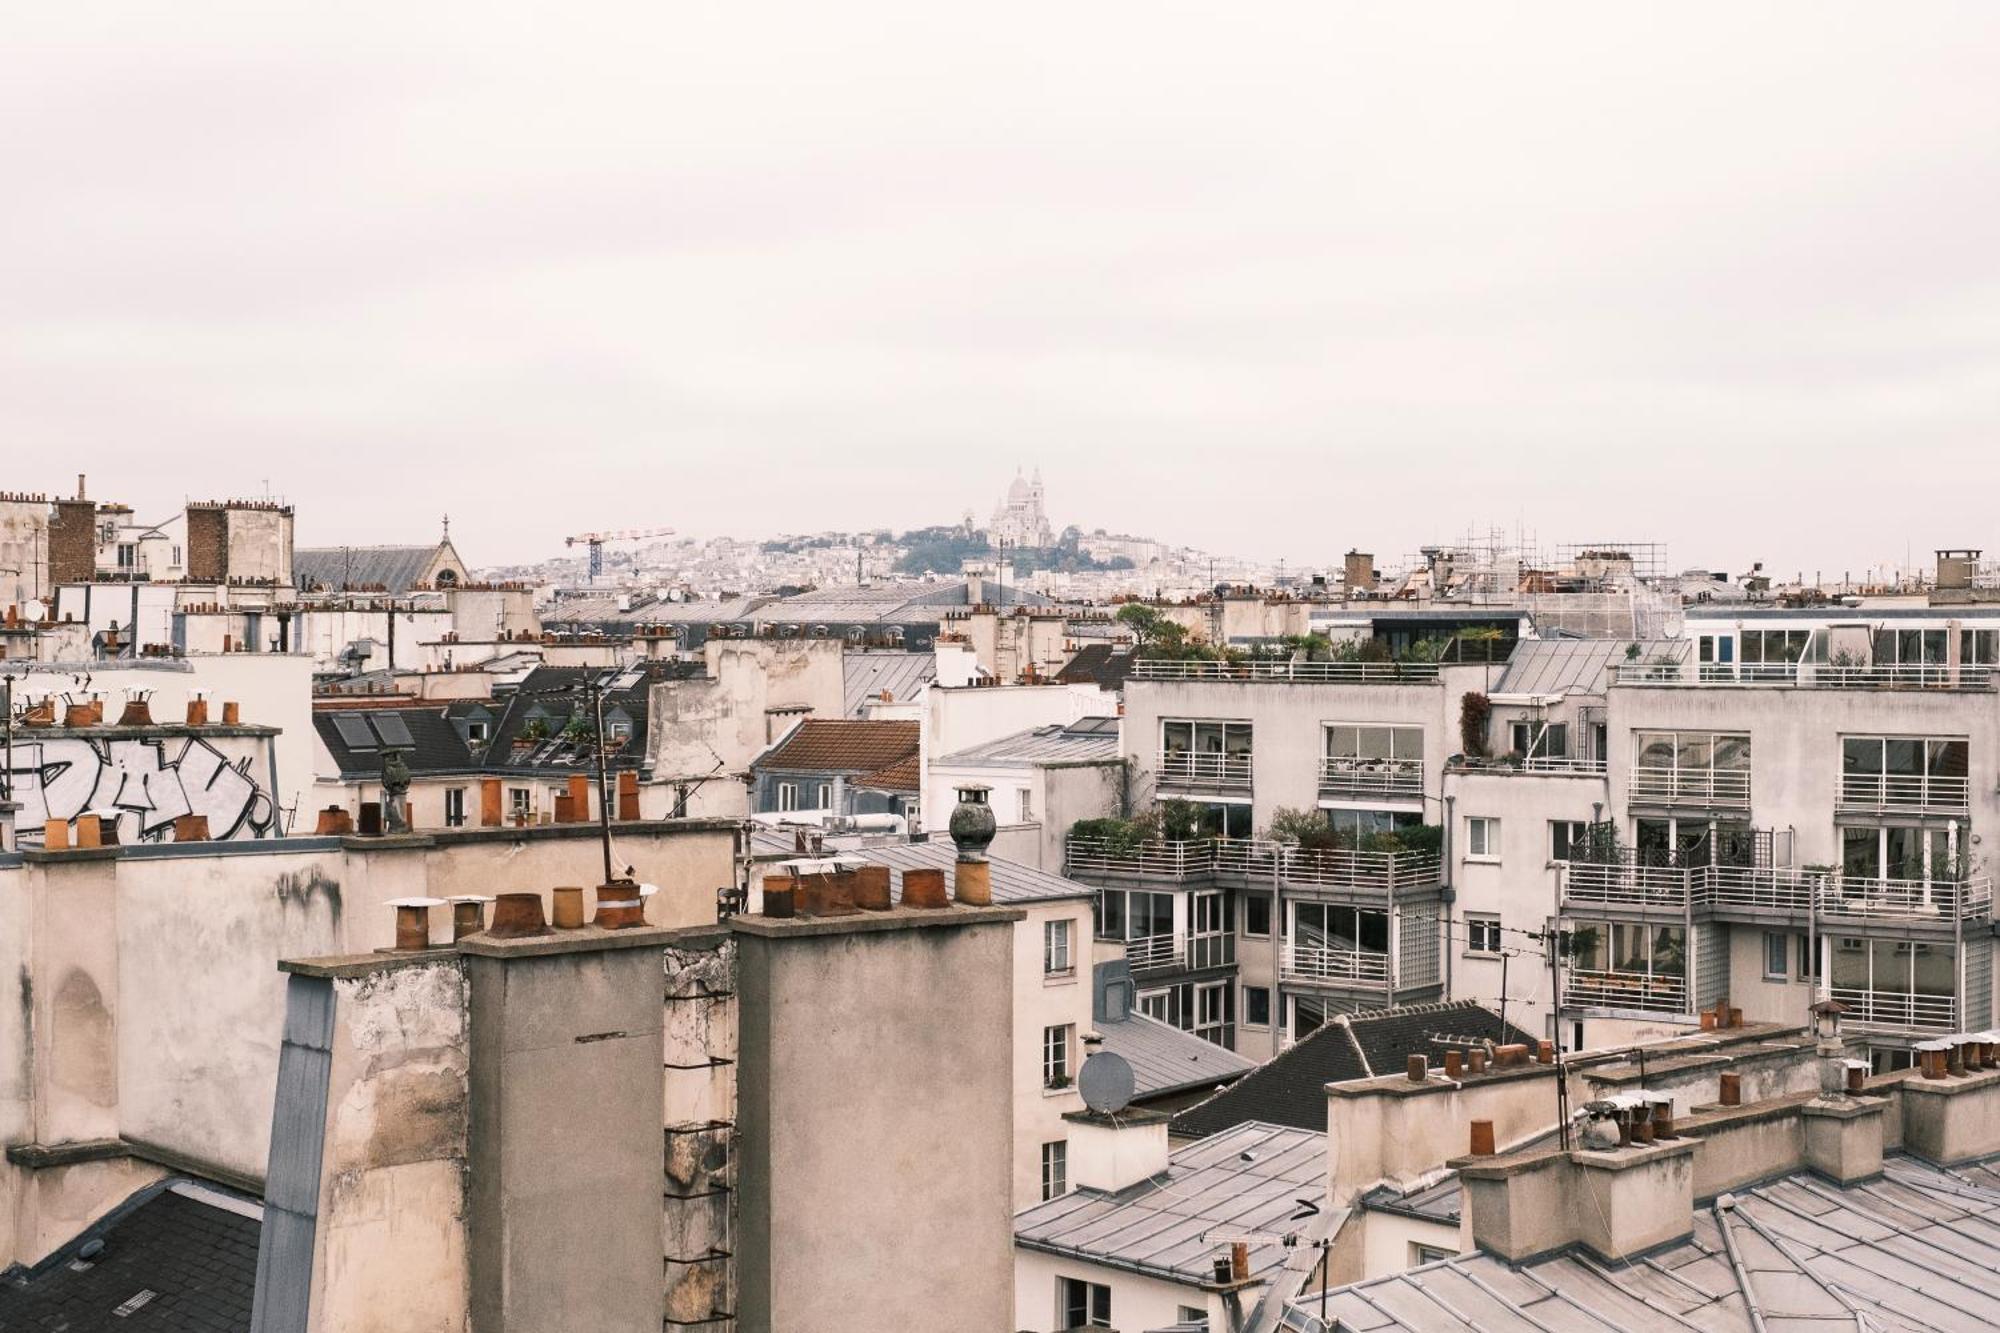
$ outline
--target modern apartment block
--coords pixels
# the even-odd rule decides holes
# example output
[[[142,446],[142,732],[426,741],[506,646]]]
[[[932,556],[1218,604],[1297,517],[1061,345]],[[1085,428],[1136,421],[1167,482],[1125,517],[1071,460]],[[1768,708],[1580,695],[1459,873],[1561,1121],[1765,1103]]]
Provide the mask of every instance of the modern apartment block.
[[[2000,606],[1908,603],[1876,607],[1688,606],[1681,637],[1660,640],[1532,638],[1486,645],[1489,661],[1141,662],[1127,686],[1123,741],[1136,814],[1178,798],[1198,807],[1194,835],[1137,843],[1071,838],[1068,873],[1100,887],[1099,936],[1124,943],[1144,1011],[1254,1056],[1300,1039],[1333,1013],[1441,998],[1476,999],[1572,1047],[1674,1034],[1723,1001],[1753,1019],[1801,1023],[1822,988],[1842,1003],[1883,1069],[1907,1063],[1915,1041],[1992,1024],[1992,889],[1983,836],[2000,821]],[[1296,827],[1297,811],[1315,813],[1344,835],[1342,849],[1313,851],[1271,834],[1274,816]],[[1362,851],[1395,831],[1403,850]]]

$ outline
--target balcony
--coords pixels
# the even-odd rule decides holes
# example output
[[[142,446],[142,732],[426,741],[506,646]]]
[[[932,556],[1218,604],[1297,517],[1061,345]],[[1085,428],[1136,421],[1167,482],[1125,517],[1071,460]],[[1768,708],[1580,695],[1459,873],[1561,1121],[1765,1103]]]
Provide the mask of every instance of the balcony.
[[[1569,863],[1561,867],[1563,911],[1570,915],[1605,910],[1764,919],[1773,916],[1801,924],[1815,916],[1826,922],[1936,924],[1989,918],[1992,910],[1992,883],[1986,876],[1958,880],[1892,879],[1786,867],[1646,865],[1629,858],[1616,864]]]
[[[1427,684],[1439,680],[1439,666],[1435,663],[1409,662],[1305,662],[1260,660],[1226,661],[1141,659],[1134,664],[1131,679],[1169,681],[1268,682],[1328,684]]]
[[[1685,687],[1762,687],[1855,690],[1910,690],[1989,691],[1995,688],[1993,668],[1983,665],[1952,666],[1932,664],[1839,665],[1819,662],[1749,663],[1703,663],[1683,659],[1657,660],[1618,663],[1613,674],[1615,683],[1622,686]]]
[[[1388,977],[1387,955],[1380,953],[1287,944],[1281,962],[1281,976],[1284,981],[1291,983],[1373,989],[1386,986]]]
[[[1678,1015],[1690,1014],[1685,977],[1672,975],[1590,970],[1575,970],[1567,973],[1564,980],[1562,999],[1565,1007],[1571,1006]]]
[[[1877,991],[1855,988],[1832,987],[1831,998],[1848,1007],[1842,1022],[1851,1029],[1902,1032],[1955,1032],[1957,1027],[1955,1000],[1953,996]]]
[[[1746,769],[1683,768],[1636,765],[1631,770],[1628,798],[1632,803],[1656,805],[1683,804],[1707,807],[1749,807],[1751,773]]]
[[[1163,751],[1158,755],[1156,771],[1158,784],[1164,787],[1211,790],[1247,789],[1251,786],[1252,756],[1247,752],[1233,753],[1178,751]]]
[[[1319,791],[1322,796],[1377,800],[1419,800],[1424,792],[1425,767],[1422,760],[1381,758],[1375,759],[1341,756],[1323,758],[1320,764]]]
[[[1843,808],[1883,812],[1964,812],[1969,810],[1970,781],[1967,777],[1924,774],[1849,773],[1842,773],[1840,803]]]
[[[1134,974],[1179,969],[1184,966],[1184,951],[1182,938],[1172,934],[1162,934],[1125,941],[1127,963]]]
[[[1293,892],[1366,897],[1385,901],[1401,896],[1433,896],[1441,883],[1441,862],[1435,854],[1418,852],[1365,852],[1349,850],[1311,850],[1265,840],[1224,839],[1115,845],[1103,840],[1070,837],[1066,847],[1065,874],[1086,881],[1146,882],[1203,887],[1280,888]]]

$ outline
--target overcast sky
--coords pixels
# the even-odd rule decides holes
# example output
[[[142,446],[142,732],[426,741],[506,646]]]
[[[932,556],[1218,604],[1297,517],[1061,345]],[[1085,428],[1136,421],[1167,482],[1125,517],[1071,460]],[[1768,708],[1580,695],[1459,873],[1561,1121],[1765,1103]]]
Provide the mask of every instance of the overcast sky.
[[[163,515],[191,497],[274,491],[298,504],[300,544],[430,540],[444,511],[474,564],[554,555],[565,532],[646,524],[743,535],[982,519],[1018,464],[1043,467],[1054,521],[1151,534],[1254,556],[1325,563],[1352,544],[1392,556],[1491,525],[1564,539],[1660,540],[1678,565],[1860,568],[1944,543],[2000,547],[2000,5],[1963,4],[1173,4],[709,4],[193,4],[14,6],[0,81],[0,486],[56,489],[87,469],[93,493]]]

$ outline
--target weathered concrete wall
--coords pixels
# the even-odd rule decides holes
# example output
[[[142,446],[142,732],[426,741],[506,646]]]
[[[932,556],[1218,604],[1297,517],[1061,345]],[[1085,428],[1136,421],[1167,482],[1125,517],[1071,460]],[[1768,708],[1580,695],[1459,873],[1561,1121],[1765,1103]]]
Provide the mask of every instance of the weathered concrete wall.
[[[446,956],[335,981],[335,1021],[314,1260],[312,1329],[336,1333],[463,1333],[468,1319],[466,1180],[469,1104],[466,979],[458,957]]]
[[[736,1307],[737,1291],[733,1256],[738,1151],[735,1130],[738,1044],[736,1026],[736,945],[727,930],[685,932],[666,950],[666,991],[663,1015],[666,1147],[664,1240],[666,1316],[675,1327],[726,1329]]]
[[[957,908],[788,921],[738,917],[741,1050],[738,1122],[744,1148],[741,1172],[741,1326],[745,1333],[811,1328],[819,1333],[928,1327],[945,1311],[956,1329],[1012,1330],[1014,1278],[1010,1195],[1013,1083],[1007,1034],[1012,1029],[1011,926],[1019,912]]]
[[[656,683],[650,690],[648,752],[650,766],[660,780],[710,778],[699,797],[713,813],[742,814],[750,809],[740,779],[748,773],[750,762],[799,717],[793,714],[775,714],[768,710],[803,708],[812,716],[840,718],[844,695],[840,644],[832,639],[711,640],[704,645],[707,679]]]
[[[46,596],[50,507],[44,495],[14,492],[0,494],[0,613],[7,606],[19,606]]]

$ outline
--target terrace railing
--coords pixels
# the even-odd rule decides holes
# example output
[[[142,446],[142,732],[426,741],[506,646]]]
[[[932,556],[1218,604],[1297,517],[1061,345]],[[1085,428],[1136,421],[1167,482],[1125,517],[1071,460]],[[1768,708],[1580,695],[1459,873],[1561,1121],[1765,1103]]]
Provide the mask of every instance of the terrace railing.
[[[1072,838],[1067,842],[1066,874],[1084,878],[1128,878],[1175,883],[1220,881],[1254,887],[1275,883],[1288,889],[1391,894],[1433,890],[1442,882],[1440,857],[1426,852],[1367,852],[1342,849],[1312,850],[1268,840],[1214,839],[1115,845],[1100,839]]]
[[[1562,998],[1566,1006],[1616,1009],[1669,1014],[1685,1014],[1690,1012],[1685,978],[1677,975],[1595,970],[1570,970],[1565,976]]]
[[[1631,769],[1629,799],[1634,802],[1656,804],[1692,804],[1706,806],[1749,806],[1751,772],[1746,769],[1686,768],[1636,765]]]
[[[1320,662],[1277,660],[1236,661],[1141,659],[1135,663],[1130,677],[1140,680],[1246,682],[1279,682],[1333,684],[1422,684],[1436,681],[1440,675],[1437,663],[1411,662]]]
[[[1323,793],[1387,799],[1422,796],[1424,789],[1425,765],[1421,759],[1371,759],[1345,756],[1321,758],[1318,789]]]
[[[1282,959],[1281,974],[1286,981],[1325,984],[1342,984],[1372,987],[1386,985],[1388,975],[1387,954],[1364,951],[1288,944]]]
[[[1851,1028],[1912,1032],[1951,1032],[1957,1030],[1956,1005],[1954,996],[1881,991],[1858,988],[1832,987],[1831,998],[1848,1007],[1842,1021]]]
[[[1158,782],[1171,786],[1220,788],[1247,787],[1251,784],[1252,757],[1249,752],[1227,753],[1218,752],[1162,751],[1157,758],[1156,773]]]
[[[1964,811],[1969,809],[1970,782],[1967,777],[1924,774],[1848,773],[1841,776],[1840,804],[1849,808],[1889,811]]]

